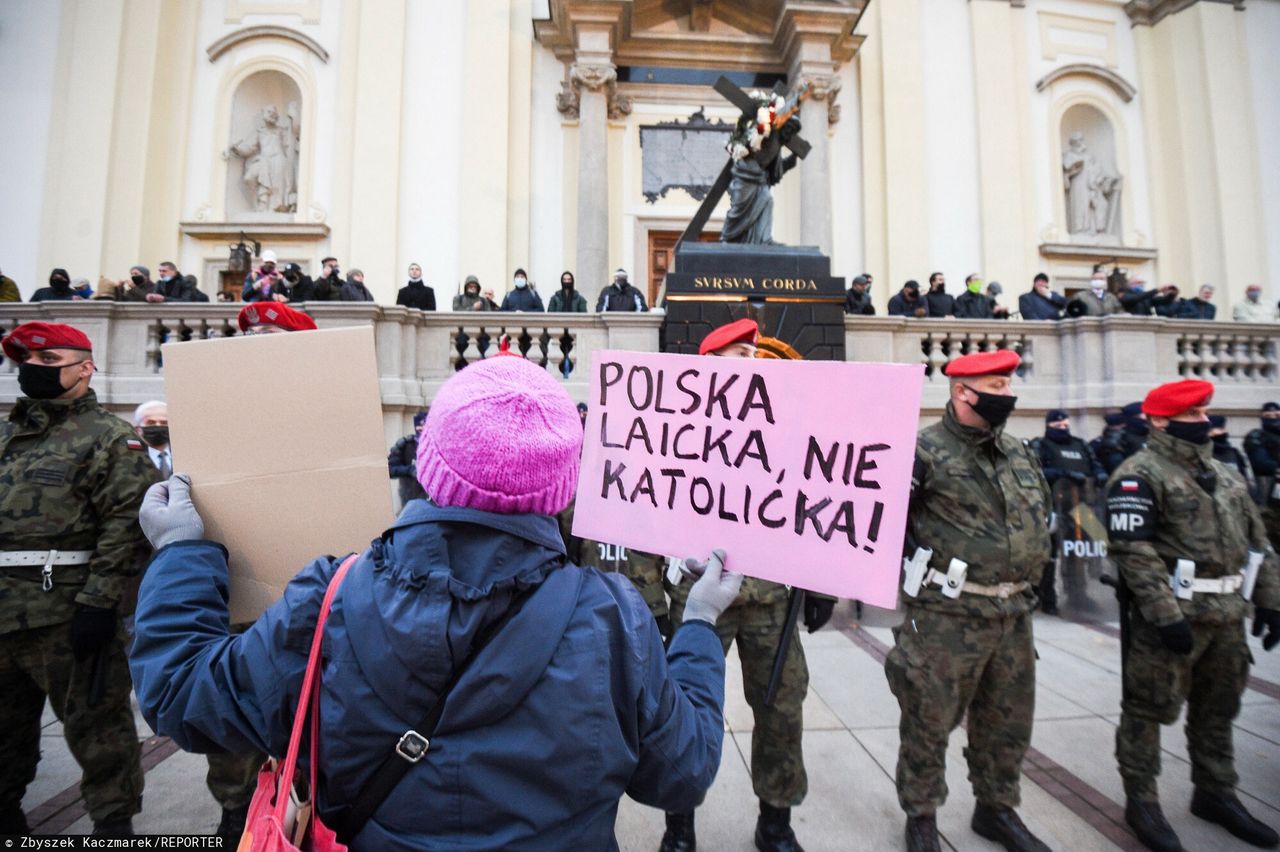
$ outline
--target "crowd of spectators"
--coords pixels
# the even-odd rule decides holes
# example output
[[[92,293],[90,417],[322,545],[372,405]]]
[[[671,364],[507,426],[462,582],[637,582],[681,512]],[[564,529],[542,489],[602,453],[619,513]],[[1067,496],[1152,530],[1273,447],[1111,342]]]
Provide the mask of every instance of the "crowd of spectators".
[[[978,272],[967,275],[960,295],[948,294],[944,272],[930,274],[927,289],[910,279],[888,300],[887,315],[920,318],[1056,320],[1118,314],[1213,321],[1218,315],[1214,286],[1205,283],[1191,298],[1181,298],[1175,284],[1151,288],[1138,276],[1113,286],[1102,266],[1095,267],[1087,286],[1068,296],[1054,289],[1047,273],[1036,274],[1030,290],[1018,296],[1015,309],[1000,303],[1004,287],[996,280],[985,284]],[[276,252],[265,249],[245,277],[239,291],[221,290],[216,301],[341,302],[375,302],[362,270],[352,267],[344,275],[337,257],[324,257],[318,277],[308,276],[297,263],[280,264]],[[163,261],[153,281],[149,266],[133,265],[123,281],[100,277],[95,289],[86,278],[72,278],[64,268],[52,269],[47,284],[31,295],[30,302],[96,299],[146,303],[211,301],[194,275],[184,275],[173,262]],[[452,311],[590,312],[588,297],[578,290],[573,272],[565,269],[555,290],[545,299],[524,269],[517,268],[512,277],[512,286],[499,303],[492,287],[484,287],[475,275],[468,275],[451,302]],[[619,268],[597,295],[595,312],[649,311],[645,294],[631,283],[627,270]],[[436,291],[423,280],[423,268],[417,262],[409,264],[406,284],[398,289],[396,304],[425,311],[437,311]],[[1263,301],[1261,284],[1246,288],[1246,298],[1232,307],[1231,318],[1238,322],[1271,322],[1280,320],[1280,307]],[[870,292],[874,278],[869,272],[854,276],[844,302],[845,314],[871,316],[877,314]],[[0,272],[0,303],[22,300],[15,282]]]
[[[964,292],[957,296],[947,293],[945,273],[935,272],[929,276],[927,289],[922,291],[919,281],[909,279],[887,304],[887,315],[920,318],[1005,319],[1052,321],[1079,317],[1123,314],[1181,319],[1214,320],[1218,312],[1213,300],[1215,288],[1208,284],[1201,286],[1192,298],[1180,298],[1178,288],[1171,284],[1149,289],[1143,279],[1134,277],[1113,288],[1101,266],[1096,266],[1086,287],[1068,297],[1053,289],[1049,276],[1042,272],[1035,276],[1030,290],[1018,297],[1016,312],[999,302],[1004,287],[996,280],[984,286],[981,276],[975,273],[966,276]],[[1280,318],[1280,304],[1273,306],[1261,301],[1261,285],[1250,285],[1246,290],[1246,299],[1233,306],[1232,319],[1238,322],[1273,322]],[[872,316],[877,313],[868,291],[873,279],[868,272],[854,278],[846,295],[844,307],[845,314]]]
[[[237,290],[221,290],[217,295],[217,302],[319,302],[375,302],[375,298],[366,284],[363,270],[351,268],[344,275],[337,257],[323,257],[318,277],[308,276],[297,262],[281,264],[275,250],[263,250]],[[166,261],[158,265],[159,278],[153,281],[149,267],[140,264],[131,267],[127,278],[117,281],[100,276],[96,290],[84,278],[73,280],[64,268],[54,268],[50,274],[48,286],[39,288],[31,295],[30,302],[91,299],[130,302],[210,302],[209,296],[199,288],[196,276],[182,274],[174,263]],[[452,311],[565,312],[588,313],[588,298],[577,290],[575,276],[568,269],[561,275],[559,285],[546,303],[525,270],[517,268],[512,276],[512,288],[498,304],[492,287],[484,288],[476,275],[467,275],[459,292],[451,301]],[[649,308],[644,294],[631,283],[627,271],[620,268],[600,291],[595,307],[596,312],[647,312]],[[427,311],[437,311],[436,291],[424,281],[421,264],[410,263],[406,284],[397,291],[396,305]],[[22,301],[16,282],[0,273],[0,302]]]

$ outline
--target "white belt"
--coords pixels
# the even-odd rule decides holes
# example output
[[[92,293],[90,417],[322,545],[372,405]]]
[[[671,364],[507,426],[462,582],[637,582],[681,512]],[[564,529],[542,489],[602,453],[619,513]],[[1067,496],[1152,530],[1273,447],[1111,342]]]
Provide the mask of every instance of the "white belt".
[[[966,580],[962,581],[959,590],[960,594],[966,594],[1007,599],[1030,588],[1028,581],[1006,582],[995,585],[983,585]],[[951,586],[946,573],[931,569],[925,575],[923,585],[936,585],[945,589]]]
[[[0,567],[21,566],[72,565],[88,564],[91,560],[94,551],[69,551],[47,550],[45,551],[0,551]]]
[[[1217,578],[1196,578],[1189,581],[1190,592],[1197,593],[1222,594],[1232,594],[1241,589],[1245,580],[1241,573]]]
[[[0,567],[25,566],[42,566],[41,576],[43,592],[51,591],[53,585],[52,574],[54,565],[64,566],[88,564],[91,560],[94,551],[60,551],[53,549],[45,551],[14,551],[0,552]]]

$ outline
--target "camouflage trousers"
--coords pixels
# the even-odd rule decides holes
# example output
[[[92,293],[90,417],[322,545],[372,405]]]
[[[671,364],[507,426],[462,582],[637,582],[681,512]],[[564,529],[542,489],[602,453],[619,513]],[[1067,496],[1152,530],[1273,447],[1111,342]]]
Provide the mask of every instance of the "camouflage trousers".
[[[754,792],[760,800],[774,807],[785,808],[801,804],[807,793],[807,779],[802,752],[803,702],[807,693],[809,676],[798,630],[794,631],[782,672],[779,687],[771,706],[765,706],[764,700],[776,650],[786,618],[787,600],[771,604],[749,603],[732,606],[721,615],[716,626],[726,654],[733,643],[737,642],[746,700],[753,710],[754,726],[752,737],[751,773]],[[677,627],[682,621],[688,583],[673,590],[670,619]]]
[[[909,817],[933,814],[945,801],[948,790],[945,778],[946,755],[950,734],[967,714],[968,746],[964,751],[975,796],[982,803],[1016,808],[1020,802],[1020,766],[1031,739],[1035,694],[1035,659],[1031,614],[983,620],[907,606],[903,625],[894,628],[895,643],[885,661],[886,678],[900,705],[900,743],[896,778],[900,805]]]
[[[1182,657],[1167,650],[1159,639],[1158,631],[1135,610],[1131,616],[1130,646],[1126,663],[1122,714],[1116,737],[1116,756],[1127,796],[1142,801],[1158,801],[1157,778],[1160,771],[1160,726],[1177,722],[1184,702],[1188,703],[1186,733],[1194,786],[1214,792],[1230,793],[1238,781],[1234,766],[1232,724],[1239,711],[1249,669],[1249,653],[1242,619],[1222,624],[1192,622],[1194,642],[1191,654]]]
[[[140,761],[141,751],[130,702],[131,680],[122,646],[117,638],[105,647],[106,685],[101,702],[95,707],[87,706],[93,660],[77,663],[71,652],[68,623],[0,634],[0,744],[0,809],[19,804],[29,783],[34,780],[40,756],[41,720],[46,695],[63,727],[66,743],[82,770],[80,789],[94,823],[131,817],[140,811],[144,779]]]
[[[224,810],[235,810],[248,804],[256,788],[258,771],[267,759],[267,755],[257,752],[242,753],[212,752],[207,754],[208,769],[206,776],[206,784],[213,797]],[[243,623],[231,625],[230,633],[234,635],[244,633],[252,623]]]

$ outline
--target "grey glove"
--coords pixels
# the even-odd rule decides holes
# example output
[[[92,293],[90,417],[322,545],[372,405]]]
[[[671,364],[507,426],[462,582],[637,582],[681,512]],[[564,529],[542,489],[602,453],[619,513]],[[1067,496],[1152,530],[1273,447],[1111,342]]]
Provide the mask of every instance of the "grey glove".
[[[169,544],[180,541],[199,540],[204,537],[204,525],[191,499],[190,488],[190,478],[184,474],[175,474],[166,482],[156,483],[149,488],[142,503],[139,514],[139,524],[154,549],[158,550]]]
[[[738,595],[743,581],[743,575],[723,571],[725,551],[718,549],[713,551],[701,573],[700,577],[690,590],[683,616],[685,622],[699,620],[715,625],[718,618],[734,601]],[[693,560],[685,560],[695,571],[703,565]]]

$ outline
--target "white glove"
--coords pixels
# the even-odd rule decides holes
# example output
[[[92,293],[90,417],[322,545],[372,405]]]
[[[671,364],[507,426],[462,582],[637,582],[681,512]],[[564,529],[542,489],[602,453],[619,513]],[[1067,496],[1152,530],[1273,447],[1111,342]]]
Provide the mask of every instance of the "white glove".
[[[707,622],[714,626],[718,618],[737,598],[743,581],[743,575],[724,571],[723,567],[726,556],[724,550],[716,549],[708,559],[700,577],[690,590],[683,616],[685,622],[699,620]],[[702,565],[694,560],[686,560],[686,564],[696,571]]]
[[[175,474],[166,482],[156,483],[149,488],[142,503],[139,514],[139,524],[154,549],[158,550],[167,545],[178,541],[201,540],[204,535],[204,525],[191,499],[190,490],[190,478],[184,474]]]

